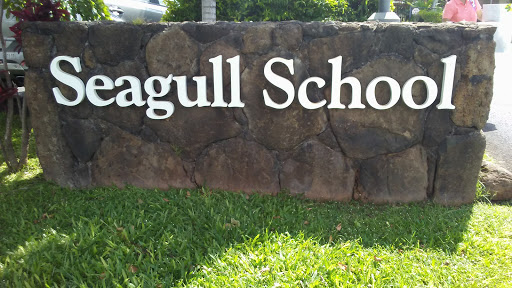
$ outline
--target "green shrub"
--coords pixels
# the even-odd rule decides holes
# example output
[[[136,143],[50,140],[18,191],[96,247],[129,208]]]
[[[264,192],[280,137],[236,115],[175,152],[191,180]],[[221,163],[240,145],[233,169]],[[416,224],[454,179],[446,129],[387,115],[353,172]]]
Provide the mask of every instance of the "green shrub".
[[[378,0],[267,0],[217,0],[217,20],[222,21],[284,21],[288,20],[311,21],[335,20],[340,21],[366,21],[371,14],[377,10]],[[164,2],[168,8],[162,19],[164,21],[176,22],[187,21],[201,21],[201,0],[165,0]]]
[[[249,16],[246,20],[253,21],[280,21],[289,20],[312,21],[319,21],[325,19],[329,10],[329,6],[325,0],[299,0],[301,1],[293,0],[257,0],[255,1],[250,1],[252,4]]]
[[[174,22],[191,21],[201,21],[201,0],[164,0],[164,3],[168,8],[162,17],[162,21]],[[217,5],[220,3],[217,1]]]
[[[342,21],[347,22],[359,22],[366,21],[373,13],[378,11],[378,0],[363,0],[359,1],[351,0],[325,0],[330,4],[331,10],[327,18],[330,20]]]
[[[60,7],[68,11],[71,16],[71,20],[76,20],[80,19],[86,21],[107,20],[111,19],[108,7],[104,4],[103,0],[60,0]],[[26,0],[9,0],[5,2],[4,9],[9,13],[12,11],[20,11],[27,7],[28,1]],[[32,0],[31,3],[37,3],[42,1],[36,0]],[[56,3],[58,1],[52,1]]]
[[[442,21],[442,10],[437,9],[433,9],[431,10],[421,10],[419,11],[419,15],[422,21],[422,22],[426,22],[441,23]]]

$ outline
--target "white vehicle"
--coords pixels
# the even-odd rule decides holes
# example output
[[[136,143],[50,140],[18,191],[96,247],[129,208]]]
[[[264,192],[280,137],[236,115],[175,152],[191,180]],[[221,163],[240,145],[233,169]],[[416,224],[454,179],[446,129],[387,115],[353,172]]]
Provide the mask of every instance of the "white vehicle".
[[[106,0],[102,1],[108,6],[110,12],[113,19],[117,21],[132,22],[135,20],[142,20],[145,22],[159,22],[167,9],[162,0]]]
[[[3,11],[2,32],[4,38],[15,36],[14,35],[14,34],[9,28],[18,22],[18,20],[12,15],[11,14],[8,18],[6,15],[6,10]]]
[[[28,68],[25,63],[23,52],[20,48],[19,44],[12,38],[14,34],[9,28],[18,22],[14,16],[6,17],[6,11],[4,10],[3,20],[2,27],[2,32],[6,45],[7,70],[8,70],[12,80],[18,87],[24,86],[24,80],[25,72]],[[4,70],[3,69],[4,58],[2,50],[0,46],[0,70]]]
[[[4,38],[6,43],[6,54],[7,62],[10,63],[16,63],[21,65],[24,66],[25,64],[23,52],[20,47],[20,46],[17,41],[13,38]],[[0,53],[0,63],[4,62],[3,61],[3,53]],[[1,52],[1,47],[0,50]]]

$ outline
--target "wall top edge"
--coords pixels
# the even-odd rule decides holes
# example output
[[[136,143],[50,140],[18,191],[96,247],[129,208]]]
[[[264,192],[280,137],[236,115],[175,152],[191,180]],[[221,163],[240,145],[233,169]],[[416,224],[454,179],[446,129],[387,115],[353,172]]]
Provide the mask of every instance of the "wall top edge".
[[[459,31],[470,30],[476,30],[480,33],[487,34],[494,34],[497,27],[491,23],[436,23],[414,22],[372,22],[368,21],[364,22],[341,22],[337,21],[319,22],[302,22],[294,21],[268,22],[234,22],[218,21],[213,23],[201,22],[167,22],[151,23],[135,24],[122,22],[106,21],[97,21],[85,22],[81,21],[69,22],[25,22],[22,26],[22,30],[30,30],[39,34],[46,34],[40,28],[46,28],[53,29],[64,26],[73,26],[77,25],[90,27],[95,26],[127,25],[132,26],[137,26],[142,28],[157,27],[169,27],[177,25],[180,26],[216,26],[229,28],[230,27],[240,29],[258,26],[278,26],[292,24],[297,24],[303,26],[309,26],[328,27],[338,29],[355,28],[359,27],[364,29],[379,30],[389,27],[399,27],[407,29],[413,29],[418,30],[429,29],[455,30]],[[35,31],[32,29],[39,29]]]

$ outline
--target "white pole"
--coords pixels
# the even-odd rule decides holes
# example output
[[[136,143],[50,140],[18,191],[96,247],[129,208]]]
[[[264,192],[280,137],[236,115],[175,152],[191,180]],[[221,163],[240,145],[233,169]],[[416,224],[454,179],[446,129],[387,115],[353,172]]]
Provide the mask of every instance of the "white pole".
[[[216,20],[216,0],[202,0],[202,21],[205,22],[215,22]]]

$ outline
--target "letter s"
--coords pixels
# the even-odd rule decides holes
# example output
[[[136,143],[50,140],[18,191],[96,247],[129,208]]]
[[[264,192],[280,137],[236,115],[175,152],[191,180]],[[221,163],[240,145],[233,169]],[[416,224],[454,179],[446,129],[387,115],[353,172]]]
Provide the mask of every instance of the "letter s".
[[[283,109],[288,107],[293,102],[295,95],[295,89],[292,82],[283,77],[276,74],[272,71],[271,67],[273,63],[279,62],[285,64],[292,76],[294,73],[293,60],[276,57],[267,62],[264,68],[264,74],[267,80],[272,84],[277,87],[281,89],[287,94],[288,98],[285,103],[279,104],[273,101],[270,97],[266,89],[263,90],[264,101],[267,106],[277,109]]]
[[[79,57],[59,56],[52,60],[50,66],[50,70],[51,74],[55,77],[55,79],[72,88],[77,92],[77,96],[75,100],[71,101],[65,98],[58,87],[54,87],[52,90],[56,99],[57,103],[68,106],[76,106],[84,100],[85,96],[85,86],[81,79],[76,76],[70,74],[63,71],[60,67],[60,61],[65,61],[69,62],[78,73],[82,71]]]

